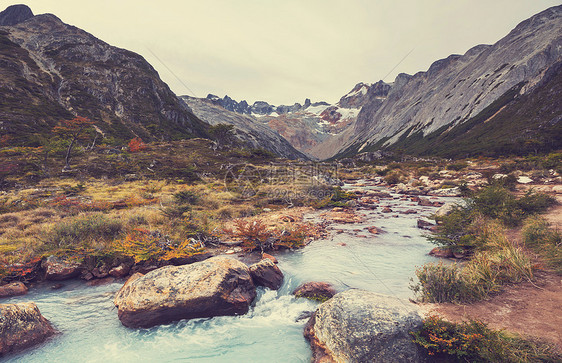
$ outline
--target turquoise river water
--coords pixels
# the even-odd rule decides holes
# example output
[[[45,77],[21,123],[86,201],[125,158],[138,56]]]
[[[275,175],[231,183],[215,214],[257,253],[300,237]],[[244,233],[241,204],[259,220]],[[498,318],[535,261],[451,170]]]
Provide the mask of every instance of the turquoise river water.
[[[314,241],[302,250],[278,254],[279,266],[285,275],[284,283],[279,292],[258,288],[258,296],[249,313],[244,316],[189,320],[149,329],[132,330],[121,325],[112,302],[114,295],[122,285],[122,281],[92,288],[79,281],[66,282],[63,288],[53,291],[50,284],[31,289],[27,295],[4,300],[3,303],[34,301],[47,319],[51,321],[60,333],[42,345],[4,358],[8,362],[262,362],[309,362],[311,358],[310,349],[302,334],[306,319],[297,320],[304,311],[314,311],[317,304],[305,299],[295,299],[290,294],[295,287],[306,281],[325,281],[333,283],[336,289],[359,288],[404,298],[412,297],[412,293],[408,286],[417,266],[437,260],[426,253],[434,246],[426,240],[416,225],[418,217],[431,215],[437,209],[433,207],[421,207],[394,194],[392,199],[382,199],[380,205],[390,205],[394,212],[385,214],[377,210],[358,210],[365,215],[365,222],[350,225],[340,224],[329,226],[334,229],[343,230],[327,239]],[[385,233],[374,235],[363,229],[372,226],[382,229]],[[405,214],[395,213],[410,209],[417,210],[418,214]],[[306,217],[313,221],[319,218],[317,213]],[[383,190],[375,185],[361,188]]]

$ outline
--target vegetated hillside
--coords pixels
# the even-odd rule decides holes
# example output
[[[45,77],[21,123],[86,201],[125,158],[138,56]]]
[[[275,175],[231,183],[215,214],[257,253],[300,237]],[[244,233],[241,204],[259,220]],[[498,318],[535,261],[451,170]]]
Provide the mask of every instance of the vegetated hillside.
[[[250,148],[257,149],[263,148],[281,156],[291,159],[306,159],[305,155],[297,150],[282,136],[277,132],[268,127],[254,117],[248,114],[229,111],[207,99],[202,99],[186,96],[179,96],[192,110],[196,116],[212,125],[225,124],[234,125],[234,134],[240,144]]]
[[[505,37],[493,45],[478,45],[462,55],[452,55],[436,62],[425,72],[420,72],[412,76],[401,73],[392,85],[385,99],[372,99],[365,103],[351,131],[337,136],[330,142],[334,145],[344,145],[334,153],[338,156],[350,156],[356,153],[384,148],[402,148],[407,151],[423,153],[456,154],[456,147],[461,155],[483,152],[492,145],[494,152],[513,152],[522,143],[532,144],[543,139],[546,135],[559,129],[561,99],[556,84],[558,64],[562,59],[562,5],[546,10],[521,23]],[[550,149],[557,146],[546,138],[541,148]],[[460,135],[467,130],[473,130],[465,135]],[[540,98],[548,93],[551,97]],[[478,128],[474,129],[475,124],[481,124]],[[446,146],[440,143],[449,142]]]
[[[77,115],[90,118],[108,139],[128,140],[138,135],[146,141],[178,139],[206,135],[207,124],[197,119],[160,78],[152,66],[141,55],[111,46],[82,30],[64,23],[54,15],[48,14],[34,16],[24,4],[6,9],[0,14],[1,24],[9,24],[0,28],[0,111],[1,133],[4,141],[14,145],[37,145],[37,138],[44,137],[57,122]]]

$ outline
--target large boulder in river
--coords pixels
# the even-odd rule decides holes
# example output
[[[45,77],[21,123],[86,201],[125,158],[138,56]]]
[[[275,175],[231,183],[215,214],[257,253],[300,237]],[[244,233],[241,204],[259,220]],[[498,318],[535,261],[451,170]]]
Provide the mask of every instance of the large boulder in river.
[[[26,303],[12,304],[0,304],[0,355],[17,351],[24,349],[42,342],[55,333],[55,331],[47,319],[42,316],[37,306],[31,302]]]
[[[331,299],[319,306],[305,328],[305,336],[311,343],[315,362],[325,361],[348,362],[423,362],[425,358],[423,353],[413,342],[409,333],[422,326],[422,319],[418,313],[417,307],[408,301],[367,291],[353,289],[337,294]]]
[[[260,261],[250,266],[249,269],[252,278],[255,285],[259,286],[263,286],[269,288],[273,290],[278,290],[281,286],[283,281],[284,275],[274,262],[269,259],[265,258]]]
[[[201,318],[226,315],[236,315],[246,313],[256,294],[255,288],[247,266],[239,261],[223,257],[214,257],[204,261],[182,266],[166,266],[149,272],[145,275],[135,274],[130,278],[115,296],[114,303],[118,310],[118,315],[123,325],[133,328],[141,327],[145,328],[178,320],[184,319]]]

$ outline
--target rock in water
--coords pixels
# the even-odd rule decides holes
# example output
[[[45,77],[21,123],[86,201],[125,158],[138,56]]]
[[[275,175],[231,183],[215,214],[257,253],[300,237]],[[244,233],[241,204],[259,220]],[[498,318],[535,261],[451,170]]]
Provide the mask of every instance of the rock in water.
[[[249,268],[251,276],[255,285],[262,286],[269,288],[273,290],[277,290],[281,287],[283,280],[284,276],[280,269],[269,259],[265,258],[260,261],[250,266]]]
[[[313,349],[315,362],[325,361],[348,362],[424,362],[424,355],[413,342],[409,332],[419,328],[422,324],[422,320],[415,306],[407,301],[396,298],[362,290],[353,289],[337,294],[331,299],[319,306],[305,328],[305,337],[310,340]]]
[[[302,297],[307,298],[313,300],[324,302],[333,297],[336,293],[336,291],[332,285],[328,283],[324,282],[308,282],[303,284],[302,284],[293,291],[293,295],[297,297]]]
[[[55,333],[55,331],[47,319],[42,316],[37,306],[33,302],[28,303],[10,304],[0,304],[0,354],[5,354],[21,350],[40,343]]]
[[[24,295],[28,292],[28,288],[21,282],[15,282],[0,286],[0,298],[15,296]]]
[[[255,288],[247,266],[241,262],[224,257],[214,257],[204,261],[182,266],[167,266],[149,272],[145,275],[135,274],[130,278],[115,296],[114,303],[118,310],[118,315],[123,325],[133,328],[146,328],[178,320],[228,315],[245,314],[256,295]]]

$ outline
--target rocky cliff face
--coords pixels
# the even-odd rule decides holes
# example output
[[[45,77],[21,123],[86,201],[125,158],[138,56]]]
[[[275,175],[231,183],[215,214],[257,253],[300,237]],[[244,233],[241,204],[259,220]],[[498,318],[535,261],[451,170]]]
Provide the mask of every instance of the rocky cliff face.
[[[26,6],[9,7],[0,14],[0,96],[0,129],[3,135],[9,135],[17,145],[33,143],[34,134],[46,133],[60,120],[78,115],[92,119],[105,135],[124,140],[139,136],[148,141],[206,135],[206,124],[197,119],[186,105],[180,101],[159,77],[157,72],[138,54],[111,46],[82,30],[64,23],[54,15],[48,14],[34,16]]]
[[[261,122],[253,116],[243,113],[239,113],[227,110],[207,99],[202,99],[185,96],[179,97],[189,106],[196,116],[212,125],[223,124],[229,124],[235,127],[235,135],[239,142],[247,147],[254,148],[263,148],[273,152],[278,155],[291,159],[306,159],[305,155],[297,150],[284,138],[277,132]]]
[[[403,74],[399,75],[393,84],[389,86],[384,97],[371,97],[364,105],[353,127],[352,135],[339,135],[340,155],[394,146],[399,143],[403,148],[415,141],[426,140],[429,135],[436,137],[475,120],[490,112],[490,106],[496,110],[489,117],[506,111],[502,107],[522,96],[534,92],[550,69],[562,60],[562,6],[556,6],[536,15],[520,24],[505,37],[493,45],[478,45],[462,55],[452,55],[436,62],[425,72],[420,72],[412,76]],[[560,118],[559,112],[543,122],[547,123]],[[561,102],[557,100],[543,100],[545,105],[551,102]],[[510,129],[505,129],[504,133],[510,133]],[[485,122],[487,118],[479,121]]]

